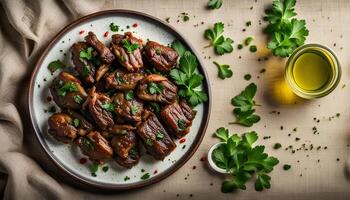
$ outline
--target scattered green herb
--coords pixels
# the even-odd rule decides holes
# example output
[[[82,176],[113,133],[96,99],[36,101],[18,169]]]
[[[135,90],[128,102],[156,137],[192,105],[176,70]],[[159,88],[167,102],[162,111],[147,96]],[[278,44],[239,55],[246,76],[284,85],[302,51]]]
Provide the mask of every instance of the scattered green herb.
[[[115,75],[116,80],[118,84],[119,85],[125,83],[125,81],[121,75],[117,73]]]
[[[92,174],[96,174],[97,170],[98,172],[99,164],[95,162],[93,163],[89,166],[90,171]]]
[[[90,71],[89,66],[85,65],[82,70],[82,76],[85,77],[89,75]]]
[[[275,149],[279,149],[283,146],[279,143],[275,143],[273,147]]]
[[[67,81],[69,82],[65,82],[58,90],[58,95],[61,96],[66,96],[67,92],[77,92],[78,90],[76,83],[75,83],[71,81]]]
[[[189,16],[187,15],[183,15],[183,21],[185,22],[189,20]]]
[[[125,176],[124,179],[124,181],[126,181],[130,180],[130,177],[129,176]]]
[[[150,102],[149,104],[151,108],[152,108],[155,113],[159,113],[161,109],[159,104],[155,102]]]
[[[178,130],[181,132],[185,130],[186,128],[186,123],[184,119],[178,119],[177,123],[178,127]]]
[[[208,101],[208,97],[206,93],[200,89],[196,89],[202,84],[203,76],[195,72],[198,66],[198,62],[195,56],[191,52],[186,50],[181,57],[179,64],[179,68],[173,69],[169,72],[171,77],[180,88],[179,95],[187,100],[189,104],[193,107],[203,102]],[[180,55],[179,49],[176,48],[176,49]]]
[[[48,112],[51,113],[55,113],[56,111],[56,107],[55,106],[51,106],[50,108],[49,106]]]
[[[247,21],[246,24],[247,28],[248,27],[252,25],[252,22],[251,21]]]
[[[109,168],[108,166],[104,166],[103,168],[102,166],[102,171],[105,172],[106,172],[110,169]]]
[[[288,170],[292,167],[290,166],[292,165],[287,164],[283,165],[283,169],[287,171]]]
[[[217,137],[223,142],[219,147],[214,150],[212,155],[215,163],[219,167],[225,169],[232,177],[232,178],[223,182],[221,188],[222,192],[226,193],[234,191],[236,189],[240,189],[245,190],[246,188],[245,183],[252,178],[255,173],[257,178],[255,181],[255,190],[260,191],[264,189],[269,189],[271,186],[270,181],[271,177],[266,174],[270,173],[279,162],[277,158],[270,156],[266,153],[264,153],[265,147],[261,145],[253,147],[253,144],[257,141],[258,137],[257,133],[253,131],[246,133],[241,136],[234,134],[230,136],[227,129],[223,128],[219,128],[213,135]]]
[[[143,180],[146,180],[150,178],[150,174],[149,173],[145,173],[145,174],[141,176],[142,181]]]
[[[254,53],[257,52],[257,48],[256,45],[251,45],[249,48],[250,52]]]
[[[242,49],[243,47],[243,45],[242,44],[238,44],[237,47],[238,49]]]
[[[73,97],[74,101],[78,104],[82,104],[83,103],[83,99],[82,98],[80,95],[74,95]]]
[[[296,5],[296,0],[273,0],[272,8],[266,11],[266,18],[269,23],[266,29],[266,32],[271,35],[271,39],[268,44],[267,47],[272,50],[273,54],[276,56],[284,57],[288,57],[292,52],[296,48],[304,44],[309,32],[305,26],[306,24],[305,20],[299,20],[294,18],[297,14],[294,9],[295,3]]]
[[[223,2],[223,0],[209,0],[208,5],[207,3],[208,8],[213,9],[218,9],[222,6]]]
[[[153,141],[150,139],[146,139],[145,141],[146,145],[151,146],[153,146]]]
[[[164,137],[164,133],[161,131],[159,131],[156,135],[156,139],[158,140],[162,140]]]
[[[139,48],[139,45],[135,43],[131,43],[127,40],[126,39],[122,40],[123,47],[128,51],[126,52],[130,54],[133,53],[133,51]]]
[[[249,81],[251,79],[251,75],[249,74],[245,74],[244,77],[245,80]]]
[[[162,84],[158,83],[156,83],[152,82],[148,84],[148,92],[153,95],[154,94],[161,94],[164,89],[164,86]]]
[[[253,40],[253,37],[247,37],[244,42],[245,45],[248,46],[250,45]]]
[[[73,120],[73,123],[76,128],[77,127],[79,126],[80,122],[80,120],[76,118]]]
[[[92,53],[93,49],[92,47],[88,47],[87,49],[81,51],[80,54],[80,58],[82,59],[91,60],[93,56]]]
[[[132,90],[130,90],[126,92],[125,94],[125,98],[128,102],[129,101],[134,99],[134,94]]]
[[[231,70],[229,65],[224,65],[226,64],[221,65],[215,61],[213,63],[217,66],[218,70],[218,77],[224,80],[226,78],[228,78],[232,77],[233,73]]]
[[[136,105],[132,105],[130,109],[131,114],[133,115],[137,114],[138,111],[138,107]]]
[[[257,90],[257,87],[253,82],[246,87],[244,91],[243,91],[238,95],[231,99],[231,104],[235,107],[233,111],[234,114],[236,118],[236,122],[232,122],[229,124],[238,124],[249,127],[256,123],[260,121],[260,116],[254,114],[255,110],[256,109],[253,109],[254,106],[258,106],[253,99],[255,95]]]
[[[59,60],[55,60],[55,61],[50,62],[48,66],[49,71],[52,73],[59,69],[61,69],[65,67],[65,64]]]
[[[109,26],[111,31],[114,32],[118,32],[119,31],[119,27],[120,26],[116,25],[112,22],[112,24],[111,22]]]
[[[223,36],[224,28],[224,24],[221,22],[214,24],[214,28],[212,29],[207,29],[204,34],[205,38],[211,41],[211,44],[207,47],[214,46],[215,53],[219,54],[217,55],[222,55],[225,53],[230,53],[233,51],[233,47],[232,46],[233,40],[230,38],[226,38]]]
[[[91,151],[94,150],[94,145],[90,139],[86,137],[83,137],[82,140],[83,145],[89,150]]]
[[[115,105],[112,103],[107,102],[103,102],[101,105],[101,109],[102,108],[110,112],[113,112],[115,109]]]

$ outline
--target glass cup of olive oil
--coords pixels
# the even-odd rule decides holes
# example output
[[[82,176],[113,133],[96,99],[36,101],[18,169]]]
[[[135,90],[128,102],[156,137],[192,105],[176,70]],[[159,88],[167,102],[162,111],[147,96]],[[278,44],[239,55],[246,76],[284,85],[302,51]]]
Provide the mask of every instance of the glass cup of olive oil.
[[[338,60],[334,52],[328,48],[324,46],[317,44],[307,44],[296,49],[289,58],[286,65],[285,73],[285,77],[293,92],[297,95],[301,97],[306,99],[310,99],[319,98],[327,95],[333,91],[339,83],[341,76],[341,68]]]

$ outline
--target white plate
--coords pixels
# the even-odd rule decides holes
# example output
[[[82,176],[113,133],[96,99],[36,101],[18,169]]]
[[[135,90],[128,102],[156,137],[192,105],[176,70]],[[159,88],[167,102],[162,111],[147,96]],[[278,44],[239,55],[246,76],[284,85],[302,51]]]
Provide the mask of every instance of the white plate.
[[[122,10],[111,10],[95,13],[79,19],[66,27],[54,38],[38,61],[32,76],[29,94],[29,108],[32,121],[37,136],[39,141],[52,161],[77,181],[84,184],[102,189],[128,189],[140,187],[154,183],[168,176],[179,168],[190,158],[197,148],[201,141],[206,129],[210,111],[210,92],[208,86],[207,77],[202,67],[203,66],[197,54],[188,42],[178,33],[173,28],[153,17],[138,12]],[[128,31],[132,31],[136,37],[140,37],[145,41],[148,39],[153,40],[165,45],[170,44],[176,39],[182,41],[197,57],[200,63],[199,70],[205,77],[203,85],[203,89],[207,91],[209,96],[209,101],[196,107],[197,113],[189,134],[185,136],[186,141],[180,145],[179,140],[176,141],[177,148],[167,157],[162,161],[156,161],[151,156],[143,154],[138,164],[131,169],[125,169],[119,166],[112,160],[107,163],[109,170],[104,173],[100,167],[95,178],[93,177],[89,169],[90,161],[83,165],[79,163],[79,158],[85,158],[75,146],[64,144],[57,141],[48,135],[47,130],[47,121],[51,113],[45,111],[51,106],[55,105],[53,101],[48,102],[47,97],[51,96],[48,88],[54,78],[60,72],[56,71],[52,76],[47,67],[51,61],[59,59],[66,63],[71,63],[69,53],[69,49],[73,43],[83,40],[88,31],[93,31],[102,42],[106,43],[110,43],[113,32],[110,31],[109,26],[112,22],[119,26],[124,30],[117,33],[122,33]],[[147,180],[141,180],[141,176],[147,172],[152,176]],[[108,37],[103,37],[107,30],[109,33]],[[126,176],[131,178],[127,181],[123,180]],[[138,26],[136,28],[132,26],[136,22]]]

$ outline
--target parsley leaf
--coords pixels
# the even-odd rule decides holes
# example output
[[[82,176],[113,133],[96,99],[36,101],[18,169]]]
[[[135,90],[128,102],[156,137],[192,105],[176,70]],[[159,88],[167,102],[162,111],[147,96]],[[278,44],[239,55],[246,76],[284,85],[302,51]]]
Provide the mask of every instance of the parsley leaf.
[[[107,102],[103,102],[101,105],[101,109],[102,108],[108,111],[113,112],[115,109],[115,105],[112,103]]]
[[[156,139],[158,140],[162,140],[164,137],[164,133],[161,131],[159,131],[156,135]]]
[[[137,106],[136,105],[132,105],[130,109],[130,113],[133,115],[137,114],[138,110],[139,110]]]
[[[267,47],[272,50],[274,56],[287,57],[293,52],[293,50],[302,45],[303,45],[309,33],[308,29],[306,28],[306,24],[305,20],[299,20],[295,18],[296,14],[294,7],[297,1],[293,0],[274,0],[273,3],[272,8],[266,11],[266,17],[269,23],[265,31],[271,35],[271,39],[268,44]]]
[[[132,100],[133,98],[134,100],[134,94],[132,90],[130,90],[126,92],[125,95],[125,99],[128,101]]]
[[[207,3],[208,8],[213,9],[218,9],[222,6],[223,2],[223,0],[209,0],[208,5]]]
[[[92,53],[93,49],[92,47],[88,47],[87,49],[81,51],[79,55],[80,55],[80,58],[88,60],[91,60],[93,56]]]
[[[134,52],[133,51],[139,48],[139,45],[135,43],[130,43],[130,41],[129,41],[125,39],[123,40],[122,41],[123,47],[128,51],[126,52],[130,54]]]
[[[178,119],[177,122],[179,132],[180,131],[184,131],[186,128],[186,123],[184,119]]]
[[[219,55],[222,55],[226,53],[230,53],[233,51],[233,47],[232,46],[233,40],[230,38],[226,38],[223,36],[224,28],[224,24],[221,22],[219,22],[214,24],[214,28],[212,29],[207,29],[204,34],[205,38],[211,41],[211,44],[207,47],[212,46],[214,46],[215,53]]]
[[[61,96],[66,96],[67,92],[77,92],[78,90],[77,85],[73,82],[71,81],[66,82],[63,86],[61,86],[58,90],[58,95]]]
[[[77,127],[79,126],[80,122],[80,120],[76,118],[73,120],[73,123],[76,128]]]
[[[180,41],[176,40],[172,42],[171,47],[172,48],[178,53],[181,58],[183,55],[187,50],[186,48]]]
[[[65,67],[65,65],[62,61],[58,60],[57,60],[50,62],[48,66],[49,71],[52,73],[56,71],[57,69],[61,69]]]
[[[231,99],[231,104],[236,107],[233,111],[237,121],[229,123],[230,124],[238,124],[249,127],[256,123],[260,121],[260,116],[254,114],[256,110],[252,108],[255,106],[259,106],[253,99],[255,95],[257,90],[257,86],[253,83],[251,83],[238,95]]]
[[[83,103],[83,99],[82,98],[80,95],[74,95],[73,97],[74,101],[78,104],[82,104]]]
[[[82,70],[82,76],[85,77],[89,75],[90,71],[89,66],[85,65]]]
[[[141,176],[142,181],[143,180],[146,180],[150,178],[150,174],[149,173],[145,173],[145,174]]]
[[[205,92],[198,88],[202,85],[203,76],[195,72],[198,66],[198,62],[196,57],[189,51],[185,51],[181,57],[179,64],[179,68],[172,69],[169,74],[173,80],[179,87],[179,96],[187,100],[189,104],[193,107],[203,102],[208,101],[208,97]]]
[[[257,132],[249,132],[240,136],[236,134],[229,136],[228,130],[222,127],[217,129],[214,135],[224,142],[215,149],[213,150],[212,157],[215,164],[219,167],[226,170],[231,175],[231,179],[225,180],[222,184],[221,190],[225,193],[235,191],[233,190],[239,189],[246,190],[246,182],[254,177],[256,173],[255,188],[258,192],[264,189],[269,189],[271,186],[270,182],[271,178],[266,173],[270,173],[279,162],[277,158],[270,156],[264,152],[265,148],[264,146],[252,146],[257,141],[258,137]]]
[[[116,25],[112,22],[112,24],[111,22],[109,26],[111,31],[114,32],[118,32],[119,31],[119,27],[120,26]]]
[[[225,78],[229,78],[232,77],[233,73],[231,70],[229,65],[221,65],[215,61],[213,63],[217,66],[218,70],[218,77],[219,77],[224,80]]]
[[[148,84],[148,92],[153,95],[154,94],[161,94],[164,89],[164,86],[161,84],[151,82],[151,83]]]

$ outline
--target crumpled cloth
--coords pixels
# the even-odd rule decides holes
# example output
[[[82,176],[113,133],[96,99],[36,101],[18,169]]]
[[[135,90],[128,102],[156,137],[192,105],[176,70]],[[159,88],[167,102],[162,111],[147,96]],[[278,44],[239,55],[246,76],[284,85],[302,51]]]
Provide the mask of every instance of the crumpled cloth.
[[[104,1],[86,0],[64,0],[60,1],[48,0],[2,0],[0,6],[0,117],[0,198],[7,199],[70,199],[74,197],[67,197],[61,184],[47,174],[43,170],[33,159],[35,156],[34,148],[27,145],[34,137],[28,115],[26,100],[29,78],[38,57],[47,43],[57,32],[71,21],[79,17],[102,9],[106,2]]]

